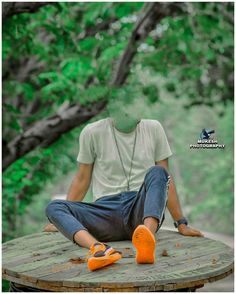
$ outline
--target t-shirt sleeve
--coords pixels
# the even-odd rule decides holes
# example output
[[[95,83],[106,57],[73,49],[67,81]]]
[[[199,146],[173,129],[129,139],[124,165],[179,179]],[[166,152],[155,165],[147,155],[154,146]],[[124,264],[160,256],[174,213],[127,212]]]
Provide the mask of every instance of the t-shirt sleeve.
[[[90,129],[86,126],[82,129],[82,130],[80,134],[79,141],[79,152],[77,157],[77,161],[81,163],[86,163],[88,164],[93,163],[95,159],[95,155],[94,146]]]
[[[165,131],[163,127],[160,122],[156,121],[157,125],[156,126],[156,140],[155,157],[155,161],[159,161],[169,157],[173,154],[168,141]]]

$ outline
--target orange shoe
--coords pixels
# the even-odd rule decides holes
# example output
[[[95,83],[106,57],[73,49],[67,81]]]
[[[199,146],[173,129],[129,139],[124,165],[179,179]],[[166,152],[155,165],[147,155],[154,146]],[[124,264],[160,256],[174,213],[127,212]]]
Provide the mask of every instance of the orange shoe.
[[[91,271],[93,271],[111,264],[115,262],[121,258],[122,256],[121,252],[116,250],[104,243],[103,243],[98,242],[93,244],[90,248],[89,254],[93,255],[89,258],[87,263],[88,267]]]
[[[132,242],[137,251],[136,254],[136,262],[140,264],[153,264],[155,261],[155,245],[156,243],[155,238],[149,229],[144,225],[140,225],[134,230],[132,238]]]

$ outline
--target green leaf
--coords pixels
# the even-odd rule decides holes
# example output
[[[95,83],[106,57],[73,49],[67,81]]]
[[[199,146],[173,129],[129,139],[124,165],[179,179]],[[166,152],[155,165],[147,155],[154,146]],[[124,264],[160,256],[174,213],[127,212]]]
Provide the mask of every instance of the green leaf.
[[[21,128],[20,124],[19,124],[17,119],[13,117],[9,125],[9,126],[18,132],[21,131],[22,128]]]
[[[15,172],[12,176],[12,180],[14,181],[18,181],[22,179],[27,173],[27,171],[25,170],[19,170]]]
[[[67,78],[76,80],[80,78],[85,78],[94,73],[94,69],[91,63],[91,59],[83,56],[79,59],[71,58],[64,60],[60,65],[62,74]]]
[[[98,40],[96,38],[92,37],[88,37],[83,40],[79,41],[79,42],[78,46],[81,51],[81,52],[90,51],[94,49],[97,45],[98,44]]]
[[[16,108],[12,105],[5,103],[3,103],[3,107],[8,111],[12,113],[19,114],[22,112],[17,108]]]
[[[115,57],[118,57],[120,54],[124,49],[127,44],[127,40],[122,42],[121,42],[111,47],[109,47],[103,51],[100,58],[99,59],[100,63],[109,61]]]
[[[35,90],[33,86],[31,84],[27,83],[23,83],[22,86],[24,93],[25,98],[28,100],[32,100],[34,97]]]
[[[127,16],[135,12],[139,12],[142,7],[145,4],[142,2],[135,2],[129,3],[125,2],[127,3],[116,3],[115,10],[115,15],[119,18],[123,18],[121,17]]]
[[[58,82],[51,83],[43,87],[42,90],[43,95],[48,95],[52,93],[53,92],[60,92],[66,90],[67,86],[68,85],[65,85],[62,81],[58,81]],[[46,96],[45,98],[47,98]]]
[[[44,72],[42,73],[41,73],[38,75],[39,79],[43,79],[41,80],[47,79],[51,81],[58,81],[58,73],[56,72]]]

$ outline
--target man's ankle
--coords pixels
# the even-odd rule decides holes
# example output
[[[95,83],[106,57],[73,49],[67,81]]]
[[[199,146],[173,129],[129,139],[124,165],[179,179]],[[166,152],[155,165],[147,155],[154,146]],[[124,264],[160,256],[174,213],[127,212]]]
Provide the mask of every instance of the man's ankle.
[[[157,232],[157,227],[145,225],[146,227],[146,229],[147,227],[149,231],[155,236],[156,230]]]

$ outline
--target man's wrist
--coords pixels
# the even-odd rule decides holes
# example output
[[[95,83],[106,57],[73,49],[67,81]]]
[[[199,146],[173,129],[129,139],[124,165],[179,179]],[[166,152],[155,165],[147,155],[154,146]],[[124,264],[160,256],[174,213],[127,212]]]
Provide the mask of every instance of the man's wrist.
[[[174,224],[174,225],[177,229],[180,225],[186,225],[187,226],[188,225],[188,221],[187,221],[186,217],[184,217],[180,218],[180,219],[175,221]]]

